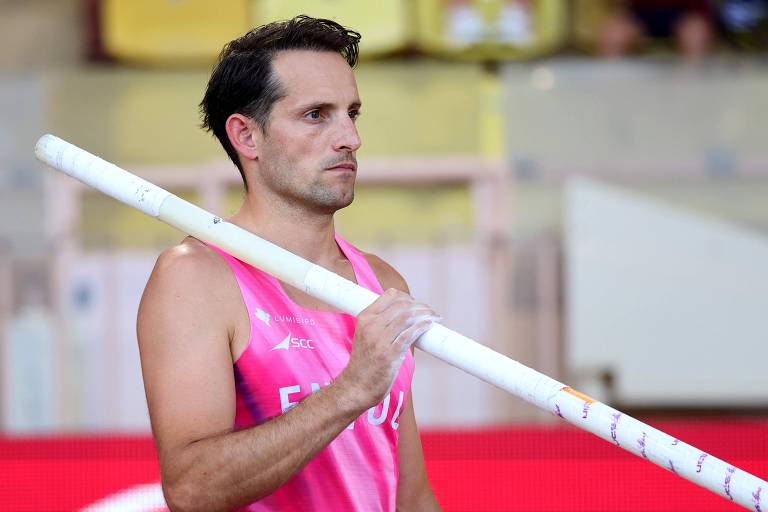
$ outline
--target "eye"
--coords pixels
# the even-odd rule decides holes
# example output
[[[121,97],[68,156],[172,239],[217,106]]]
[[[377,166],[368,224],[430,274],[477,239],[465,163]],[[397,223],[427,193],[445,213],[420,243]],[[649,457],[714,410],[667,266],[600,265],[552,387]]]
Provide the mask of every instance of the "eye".
[[[355,109],[348,111],[348,113],[349,117],[353,120],[356,120],[360,115],[361,114],[359,110]]]
[[[320,110],[319,109],[315,109],[306,113],[305,116],[306,117],[310,119],[317,120],[321,118]]]

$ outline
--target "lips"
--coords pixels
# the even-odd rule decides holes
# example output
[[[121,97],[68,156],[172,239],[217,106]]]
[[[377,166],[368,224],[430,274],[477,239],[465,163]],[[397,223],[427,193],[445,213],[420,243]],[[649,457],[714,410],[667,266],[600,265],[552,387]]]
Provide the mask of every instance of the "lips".
[[[326,169],[327,170],[338,170],[342,171],[346,170],[348,171],[355,172],[357,167],[355,163],[351,162],[342,162]]]

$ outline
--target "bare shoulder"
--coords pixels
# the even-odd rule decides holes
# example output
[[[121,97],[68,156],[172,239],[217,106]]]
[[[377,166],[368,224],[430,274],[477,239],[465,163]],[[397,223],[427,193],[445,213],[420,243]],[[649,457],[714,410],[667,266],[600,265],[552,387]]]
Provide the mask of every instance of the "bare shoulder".
[[[208,280],[224,274],[228,271],[228,267],[222,258],[211,248],[195,238],[188,237],[177,245],[169,248],[161,253],[157,260],[153,273],[163,277],[172,278],[186,275],[188,279],[191,273],[198,279]]]
[[[183,315],[227,315],[227,311],[240,300],[236,281],[224,259],[211,248],[198,240],[188,237],[179,244],[162,252],[157,260],[144,292],[139,312],[139,324],[144,319],[150,310],[161,311],[166,310],[169,306],[176,307],[183,306],[182,310],[176,309],[174,316]]]
[[[406,293],[410,293],[407,283],[400,273],[385,261],[376,255],[368,253],[363,253],[367,261],[376,275],[383,289],[386,290],[390,288],[394,288],[402,291]]]

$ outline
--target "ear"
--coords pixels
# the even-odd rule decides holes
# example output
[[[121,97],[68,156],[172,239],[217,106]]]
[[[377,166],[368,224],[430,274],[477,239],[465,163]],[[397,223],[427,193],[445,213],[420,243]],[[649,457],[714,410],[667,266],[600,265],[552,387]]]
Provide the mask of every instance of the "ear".
[[[241,158],[249,160],[256,160],[258,156],[258,144],[262,137],[261,131],[255,121],[239,113],[234,113],[226,120],[225,127],[228,138],[230,142]]]

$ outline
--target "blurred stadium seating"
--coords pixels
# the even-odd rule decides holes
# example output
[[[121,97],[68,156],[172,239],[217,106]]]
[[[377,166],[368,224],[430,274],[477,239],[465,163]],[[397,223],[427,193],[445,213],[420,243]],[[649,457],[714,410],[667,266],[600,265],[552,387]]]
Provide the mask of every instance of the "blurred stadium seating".
[[[565,45],[567,35],[567,4],[559,0],[518,1],[498,0],[485,1],[461,0],[455,1],[437,0],[418,0],[416,16],[417,46],[426,52],[448,57],[476,60],[505,60],[538,57],[549,54]]]
[[[229,41],[249,28],[248,0],[228,0],[213,2],[202,0],[169,1],[137,0],[129,2],[122,0],[104,0],[100,6],[100,28],[106,53],[116,59],[147,64],[173,65],[205,62],[209,62],[217,56],[222,46],[221,41]]]

